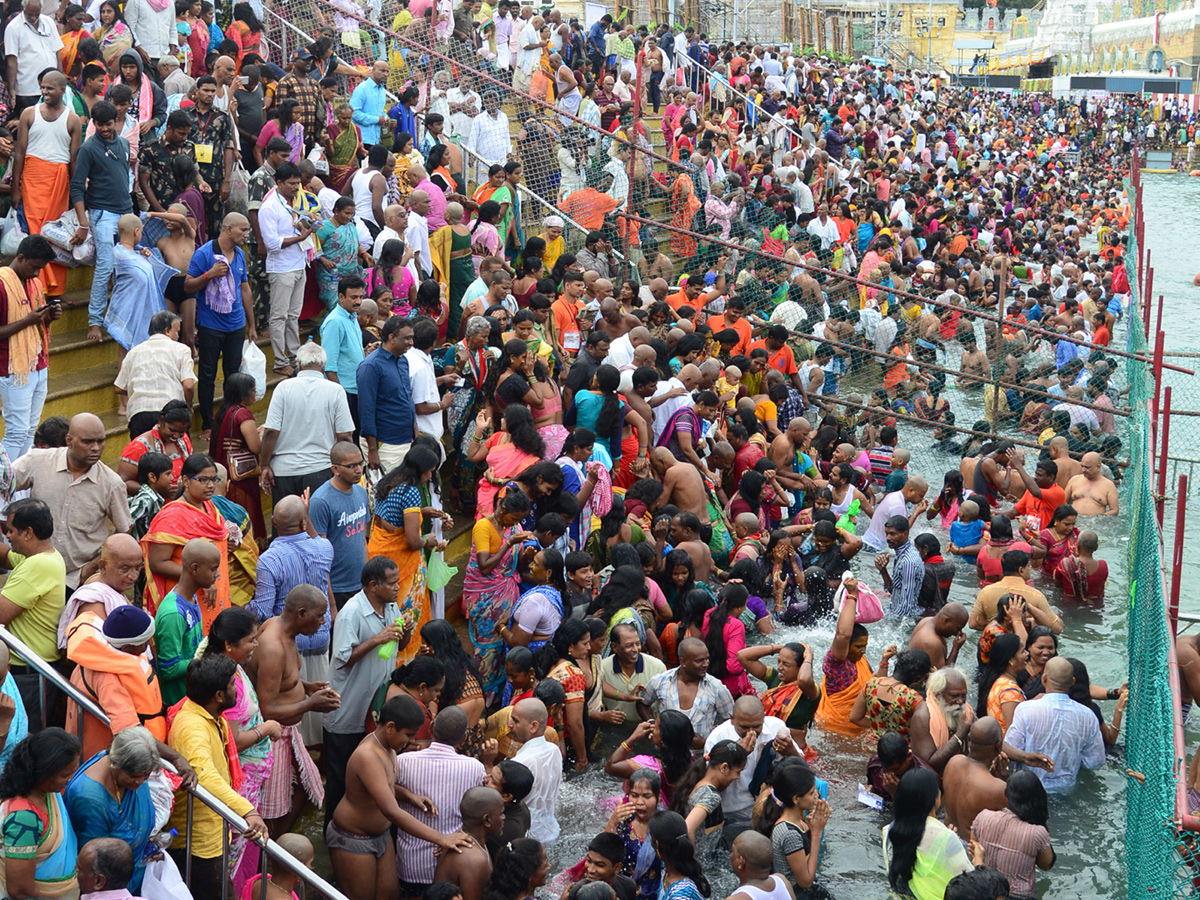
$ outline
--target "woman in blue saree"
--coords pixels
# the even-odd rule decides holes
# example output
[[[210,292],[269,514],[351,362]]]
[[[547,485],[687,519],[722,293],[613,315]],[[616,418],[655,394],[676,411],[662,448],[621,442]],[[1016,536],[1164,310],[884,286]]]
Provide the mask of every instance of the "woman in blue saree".
[[[66,806],[80,847],[92,838],[113,837],[126,841],[133,850],[134,874],[128,889],[136,895],[142,885],[146,862],[144,851],[155,830],[156,814],[148,779],[162,768],[154,736],[143,726],[124,728],[114,738],[111,748],[92,757],[82,765],[68,783],[65,794]]]
[[[354,221],[355,207],[354,200],[348,197],[340,197],[335,201],[332,218],[324,222],[316,233],[321,242],[321,253],[317,258],[316,272],[319,296],[328,311],[338,304],[338,283],[341,277],[360,274],[360,258],[363,254],[360,248],[358,232]]]

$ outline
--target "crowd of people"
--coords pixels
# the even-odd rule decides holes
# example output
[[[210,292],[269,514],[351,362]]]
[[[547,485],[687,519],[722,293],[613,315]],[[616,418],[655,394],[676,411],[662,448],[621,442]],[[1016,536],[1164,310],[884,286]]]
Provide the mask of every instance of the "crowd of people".
[[[1066,792],[1120,740],[1125,685],[1092,685],[1085,663],[1067,655],[1075,609],[1102,604],[1108,572],[1094,521],[1120,513],[1119,365],[1107,348],[1127,311],[1122,175],[1133,129],[1154,117],[1144,102],[1013,96],[948,86],[933,76],[853,64],[600,19],[588,29],[515,2],[404,3],[374,60],[353,42],[393,12],[344,0],[313,3],[316,42],[272,60],[258,5],[103,0],[95,10],[26,0],[5,30],[9,123],[4,184],[20,233],[0,278],[5,534],[0,624],[109,715],[103,723],[7,651],[0,695],[0,875],[5,896],[54,898],[140,889],[162,847],[197,895],[287,900],[299,876],[259,855],[268,834],[304,864],[316,858],[300,817],[316,807],[336,885],[351,900],[526,900],[553,881],[568,900],[701,900],[729,872],[737,900],[796,900],[839,892],[820,860],[826,825],[838,815],[821,759],[851,754],[887,820],[878,865],[891,890],[925,900],[1037,896],[1037,871],[1055,865],[1047,795]],[[106,423],[92,413],[41,420],[66,264],[94,260],[87,337],[121,345],[114,385],[131,437],[115,469],[103,463]],[[552,879],[547,851],[572,816],[559,797],[564,778],[602,763],[620,798],[578,865]],[[243,346],[269,333],[275,378],[264,422],[254,419],[266,374],[243,371]],[[226,848],[225,820],[185,794],[198,782],[248,823]],[[869,626],[886,618],[910,636],[868,661]],[[470,547],[459,581],[445,555],[468,523]],[[827,644],[786,639],[798,627],[827,626]],[[1180,667],[1198,678],[1200,646],[1180,649]],[[949,599],[952,584],[975,595],[972,606]]]

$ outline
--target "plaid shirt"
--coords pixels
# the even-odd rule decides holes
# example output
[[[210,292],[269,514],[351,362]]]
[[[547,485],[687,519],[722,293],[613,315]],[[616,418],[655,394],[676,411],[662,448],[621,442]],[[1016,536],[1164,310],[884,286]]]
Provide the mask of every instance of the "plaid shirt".
[[[326,114],[325,110],[326,104],[320,89],[319,82],[308,77],[299,77],[292,73],[288,73],[278,83],[275,94],[275,105],[279,104],[286,99],[296,99],[299,104],[295,112],[295,119],[303,125],[306,141],[315,141],[325,123]]]
[[[685,710],[680,708],[678,676],[680,669],[674,668],[650,679],[643,693],[641,702],[656,708],[656,715],[665,709],[677,709],[690,719],[696,735],[708,735],[716,726],[732,717],[733,701],[729,690],[715,677],[707,674],[697,686],[692,708]]]
[[[179,191],[172,169],[173,160],[178,154],[196,160],[195,145],[193,141],[187,140],[177,147],[172,146],[163,138],[142,146],[139,153],[139,162],[140,170],[147,173],[151,190],[162,209],[167,208]]]

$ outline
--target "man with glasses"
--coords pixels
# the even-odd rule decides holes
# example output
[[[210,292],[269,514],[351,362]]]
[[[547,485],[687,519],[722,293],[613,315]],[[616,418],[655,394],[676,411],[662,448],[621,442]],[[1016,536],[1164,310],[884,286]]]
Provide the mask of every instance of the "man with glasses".
[[[312,493],[309,505],[309,518],[317,534],[329,540],[333,547],[334,555],[329,575],[336,607],[339,612],[353,594],[360,589],[360,576],[367,557],[368,494],[360,482],[364,464],[363,455],[359,447],[347,440],[334,445],[330,453],[332,478]]]

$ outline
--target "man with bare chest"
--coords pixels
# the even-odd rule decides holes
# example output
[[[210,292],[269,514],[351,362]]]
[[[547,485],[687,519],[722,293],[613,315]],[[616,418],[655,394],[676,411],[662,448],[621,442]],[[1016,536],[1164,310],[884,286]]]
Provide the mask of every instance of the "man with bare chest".
[[[303,584],[292,589],[286,597],[282,614],[268,619],[259,632],[259,646],[247,666],[258,695],[260,708],[265,719],[277,721],[283,726],[280,741],[276,744],[271,774],[263,785],[260,811],[275,836],[291,831],[307,797],[319,808],[324,801],[324,789],[317,766],[305,746],[298,724],[306,712],[332,712],[338,708],[341,697],[324,682],[303,682],[300,677],[300,656],[296,643],[297,635],[313,635],[320,629],[328,610],[328,596],[313,585]]]
[[[968,835],[977,814],[984,809],[999,810],[1007,808],[1006,780],[996,775],[1007,771],[1007,757],[1003,755],[1003,732],[999,723],[993,716],[976,719],[970,728],[967,754],[953,757],[946,764],[943,775],[943,789],[947,826],[957,828],[959,835]]]
[[[425,712],[416,700],[403,694],[389,700],[383,705],[376,730],[361,741],[351,756],[345,771],[345,793],[334,812],[325,832],[331,863],[339,885],[350,900],[395,900],[398,888],[395,847],[389,830],[392,824],[445,850],[452,850],[472,844],[472,840],[463,834],[442,835],[422,823],[400,807],[395,792],[398,769],[397,756],[412,744],[413,737],[425,722]]]
[[[463,795],[460,805],[463,832],[471,839],[471,844],[458,853],[442,853],[438,858],[433,882],[449,882],[459,886],[464,900],[479,900],[492,872],[492,860],[486,848],[487,839],[497,837],[502,833],[505,821],[503,796],[495,788],[481,786],[471,788]]]
[[[673,504],[679,509],[694,513],[700,520],[701,524],[708,524],[710,520],[704,481],[699,471],[693,465],[675,458],[673,454],[665,447],[657,447],[651,453],[651,465],[657,475],[662,479],[664,487],[663,504]]]
[[[149,216],[162,219],[167,228],[167,234],[157,240],[156,244],[166,264],[178,270],[179,274],[172,276],[167,285],[164,294],[169,309],[182,317],[182,342],[195,350],[195,292],[186,292],[185,285],[189,265],[196,248],[196,226],[188,217],[187,207],[181,204],[171,204],[165,212],[148,212]]]
[[[609,336],[610,341],[615,341],[619,338],[629,333],[631,329],[640,325],[640,321],[634,316],[623,312],[617,300],[610,296],[600,302],[600,318],[595,322],[595,327],[601,330]],[[600,278],[597,282],[597,292],[600,293],[600,281],[608,281]]]

